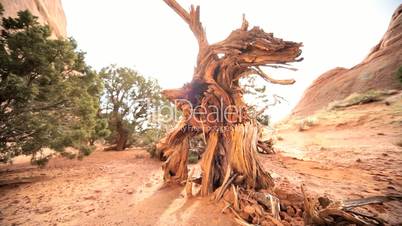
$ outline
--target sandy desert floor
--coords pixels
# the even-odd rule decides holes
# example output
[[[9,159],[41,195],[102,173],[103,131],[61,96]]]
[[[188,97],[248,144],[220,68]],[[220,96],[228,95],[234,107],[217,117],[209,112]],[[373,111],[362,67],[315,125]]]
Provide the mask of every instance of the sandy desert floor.
[[[21,163],[0,167],[0,215],[0,225],[177,225],[235,225],[230,215],[221,213],[222,207],[205,198],[196,197],[186,198],[183,186],[163,186],[161,162],[150,158],[144,150],[132,149],[121,152],[106,152],[98,150],[82,161],[59,158],[53,158],[45,168],[40,169],[25,163]],[[293,192],[300,197],[300,187],[303,183],[307,190],[313,194],[324,195],[336,200],[350,199],[389,194],[402,195],[402,148],[396,144],[402,136],[401,123],[401,115],[377,114],[367,114],[364,107],[359,107],[348,113],[349,117],[345,124],[345,115],[321,122],[306,131],[302,131],[284,126],[278,128],[277,154],[259,156],[266,170],[270,172],[281,189]],[[402,204],[397,202],[388,203],[368,207],[364,210],[385,220],[392,225],[402,224]],[[4,185],[5,181],[34,179],[34,182]],[[390,123],[383,123],[386,116]],[[285,203],[289,197],[281,197]],[[335,114],[347,114],[339,112]]]

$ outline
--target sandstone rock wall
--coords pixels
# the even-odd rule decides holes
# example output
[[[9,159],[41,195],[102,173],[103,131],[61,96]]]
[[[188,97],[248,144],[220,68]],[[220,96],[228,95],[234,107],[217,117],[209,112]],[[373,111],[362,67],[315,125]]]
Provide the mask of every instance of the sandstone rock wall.
[[[319,76],[305,92],[301,100],[292,112],[292,116],[306,116],[312,114],[316,111],[326,107],[330,102],[343,99],[355,92],[364,92],[371,89],[402,89],[402,85],[398,80],[396,73],[397,69],[402,66],[402,5],[400,5],[393,15],[387,31],[380,42],[374,47],[366,58],[359,64],[350,69],[342,68],[335,68]]]
[[[66,24],[66,19],[62,5],[61,0],[0,0],[0,2],[3,6],[5,10],[5,16],[10,16],[15,17],[18,11],[24,10],[28,9],[32,14],[38,17],[40,22],[49,25],[52,30],[54,36],[59,38],[63,38],[67,37]]]

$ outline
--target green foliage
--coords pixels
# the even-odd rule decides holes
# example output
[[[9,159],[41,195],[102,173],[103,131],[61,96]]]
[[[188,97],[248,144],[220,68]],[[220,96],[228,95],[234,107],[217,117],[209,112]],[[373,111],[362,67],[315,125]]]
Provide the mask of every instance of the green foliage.
[[[317,118],[313,116],[309,116],[309,117],[302,119],[299,123],[299,131],[305,131],[319,124]]]
[[[31,158],[31,164],[36,165],[40,167],[44,167],[49,161],[52,156],[51,155],[47,155],[49,156],[46,156],[38,158]]]
[[[142,135],[152,127],[148,119],[155,110],[155,108],[161,104],[162,100],[160,93],[161,89],[156,80],[145,78],[133,69],[112,65],[102,69],[99,74],[103,80],[105,89],[102,99],[102,112],[107,115],[108,119],[109,127],[111,134],[107,140],[118,145],[124,143],[122,147],[115,148],[118,150],[124,149],[127,143],[137,143],[136,138]]]
[[[189,152],[188,163],[191,164],[195,164],[199,161],[200,157],[198,153],[190,150]]]
[[[146,150],[150,155],[151,158],[157,158],[162,160],[161,152],[157,150],[156,145],[154,144],[148,144],[150,145],[146,146]]]
[[[152,144],[156,142],[161,139],[166,131],[163,130],[158,128],[150,128],[145,130],[140,133],[137,133],[133,135],[133,140],[131,143],[136,146],[147,146]]]
[[[98,116],[96,120],[96,122],[94,130],[92,130],[90,140],[91,145],[93,145],[95,141],[110,136],[111,132],[109,129],[109,127],[107,119],[102,117],[103,116]]]
[[[257,120],[261,125],[265,126],[269,126],[270,122],[270,116],[266,114],[262,114],[257,116]]]
[[[27,11],[20,11],[17,18],[3,18],[0,39],[0,161],[4,162],[8,161],[13,157],[20,154],[34,154],[46,147],[62,152],[66,146],[80,147],[87,142],[96,123],[96,114],[98,110],[100,94],[102,87],[102,82],[95,73],[84,63],[84,53],[76,51],[76,42],[72,39],[66,40],[60,40],[49,39],[51,32],[48,26],[42,26],[37,22],[37,18]]]
[[[254,115],[256,120],[263,126],[268,126],[270,122],[270,116],[268,113],[269,108],[281,103],[286,100],[284,98],[277,95],[276,94],[270,95],[267,94],[267,89],[266,82],[260,78],[255,75],[254,76],[250,76],[242,79],[241,81],[245,91],[244,96],[246,101],[249,106],[248,112],[252,115]]]
[[[80,156],[89,156],[92,152],[93,151],[93,147],[89,147],[86,145],[81,145],[79,148],[79,153],[78,157],[80,158]]]
[[[329,104],[328,107],[329,110],[340,109],[355,105],[365,104],[369,103],[383,100],[386,97],[395,93],[392,91],[368,90],[370,91],[368,91],[364,93],[353,93],[349,96],[343,100],[337,101],[335,101]]]
[[[402,66],[400,67],[399,68],[397,72],[397,76],[401,84],[402,82]]]
[[[64,151],[60,153],[61,156],[69,159],[75,159],[76,158],[76,154],[74,153],[69,152],[65,151]]]

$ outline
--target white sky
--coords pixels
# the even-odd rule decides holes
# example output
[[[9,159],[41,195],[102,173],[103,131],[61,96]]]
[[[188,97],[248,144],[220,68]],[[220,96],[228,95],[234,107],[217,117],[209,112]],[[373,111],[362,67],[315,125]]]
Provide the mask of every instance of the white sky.
[[[303,52],[304,61],[293,65],[299,69],[297,72],[287,71],[271,71],[275,78],[295,78],[297,82],[292,86],[269,86],[268,92],[277,94],[286,98],[288,102],[271,109],[273,119],[277,120],[287,115],[297,103],[304,91],[315,78],[324,72],[337,66],[351,67],[360,62],[374,45],[378,43],[388,26],[392,13],[401,2],[400,0],[329,0],[325,1],[313,0],[306,1],[294,0],[249,0],[245,1],[221,0],[177,0],[186,10],[193,4],[199,4],[201,8],[201,18],[210,43],[217,42],[227,37],[231,31],[241,26],[241,17],[244,12],[251,26],[259,26],[268,32],[273,32],[276,37],[304,43]],[[157,78],[163,88],[176,88],[191,80],[197,54],[197,43],[187,25],[161,0],[62,0],[67,19],[68,34],[76,39],[80,48],[87,53],[87,63],[98,70],[110,64],[116,64],[134,68],[144,75]]]

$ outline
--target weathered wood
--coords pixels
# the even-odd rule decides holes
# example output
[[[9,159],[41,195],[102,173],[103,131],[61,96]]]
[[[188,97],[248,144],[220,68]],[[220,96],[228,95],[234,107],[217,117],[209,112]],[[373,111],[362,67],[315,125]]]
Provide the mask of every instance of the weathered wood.
[[[400,196],[388,195],[390,196],[377,196],[359,199],[348,200],[335,202],[327,198],[323,197],[316,199],[309,196],[306,192],[304,186],[302,186],[301,190],[304,197],[305,215],[305,221],[306,225],[336,225],[341,222],[349,224],[366,225],[384,225],[384,222],[380,219],[373,216],[369,216],[364,214],[353,211],[353,208],[366,205],[374,204],[378,204],[386,202],[395,201],[402,201],[402,197]]]
[[[268,153],[269,145],[259,142],[256,133],[257,125],[247,111],[247,106],[243,99],[243,89],[240,85],[239,79],[254,74],[259,75],[270,83],[286,85],[293,84],[295,80],[281,80],[273,79],[258,67],[267,66],[278,67],[283,64],[300,61],[298,57],[301,53],[301,43],[285,41],[274,37],[272,33],[267,33],[257,26],[249,30],[247,20],[243,17],[242,27],[232,32],[224,41],[209,45],[207,40],[205,32],[200,21],[200,8],[192,6],[189,13],[174,0],[164,0],[190,27],[198,41],[200,50],[192,81],[179,89],[163,90],[164,95],[173,102],[178,99],[183,99],[188,101],[176,102],[177,106],[183,113],[184,119],[175,130],[170,133],[160,142],[159,149],[171,155],[179,149],[169,147],[181,142],[186,133],[191,136],[202,132],[207,144],[209,139],[218,136],[219,138],[213,151],[204,153],[204,159],[208,158],[208,164],[214,164],[209,167],[205,167],[203,174],[205,179],[203,186],[203,195],[209,194],[220,186],[223,182],[228,166],[232,166],[234,171],[245,178],[245,186],[256,189],[273,187],[272,178],[263,170],[255,156],[257,149]],[[184,127],[190,131],[183,132]],[[165,167],[166,172],[172,169]],[[169,164],[173,167],[177,164]],[[219,158],[221,162],[216,161]]]
[[[258,75],[268,82],[283,85],[291,85],[296,81],[276,79],[264,72],[260,67],[287,68],[293,70],[288,63],[300,61],[301,48],[302,44],[275,38],[272,33],[267,33],[262,29],[258,27],[249,28],[249,24],[244,15],[241,27],[235,30],[223,41],[213,44],[209,44],[204,29],[200,20],[200,7],[191,6],[190,11],[187,11],[174,0],[163,0],[166,4],[176,12],[188,25],[198,41],[199,51],[197,61],[192,80],[181,88],[164,90],[163,94],[169,100],[175,103],[177,108],[183,112],[183,118],[178,124],[176,128],[169,133],[157,144],[157,149],[162,152],[167,159],[163,166],[166,181],[185,181],[187,172],[184,168],[188,155],[188,138],[201,134],[204,139],[206,146],[201,161],[202,176],[201,181],[201,194],[205,196],[215,192],[215,197],[218,201],[226,192],[233,192],[236,197],[233,204],[236,212],[245,206],[239,204],[245,200],[237,195],[239,189],[272,191],[274,184],[273,179],[263,168],[257,156],[257,151],[270,152],[273,146],[268,142],[259,142],[258,125],[256,121],[248,111],[248,107],[243,98],[244,89],[240,84],[242,78],[253,75]],[[275,213],[274,221],[278,221],[277,213]],[[271,222],[270,218],[265,219]]]

